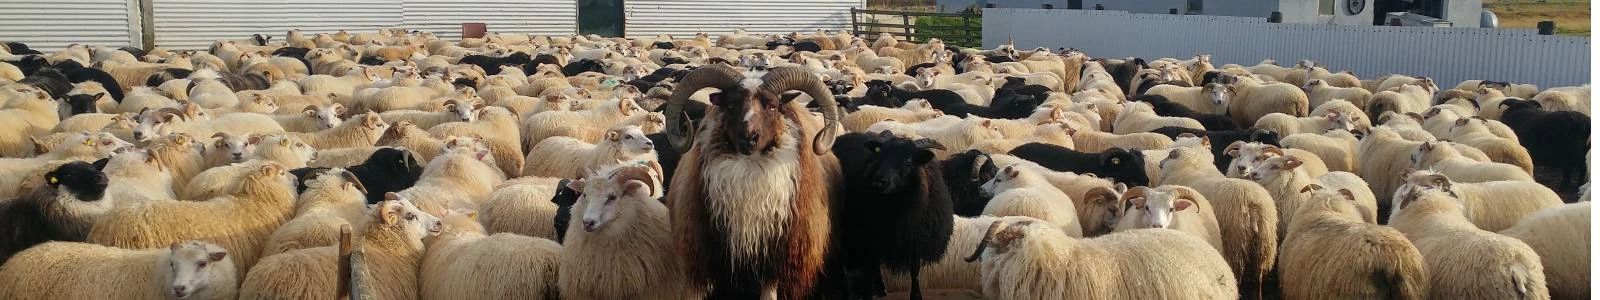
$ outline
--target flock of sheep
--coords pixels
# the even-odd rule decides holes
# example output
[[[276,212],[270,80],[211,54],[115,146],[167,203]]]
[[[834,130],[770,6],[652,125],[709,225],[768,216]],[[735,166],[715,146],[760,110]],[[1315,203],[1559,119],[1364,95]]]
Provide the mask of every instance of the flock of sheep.
[[[697,35],[689,39],[497,34],[448,42],[425,32],[305,33],[293,29],[281,43],[259,34],[249,39],[216,41],[208,51],[149,51],[76,44],[55,53],[39,53],[20,43],[0,43],[0,197],[0,238],[0,299],[329,299],[352,292],[382,299],[868,299],[901,292],[915,300],[936,289],[996,299],[1588,299],[1588,86],[1540,89],[1523,84],[1474,79],[1443,90],[1430,78],[1394,74],[1364,79],[1314,63],[1213,66],[1206,54],[1186,59],[1094,58],[1073,49],[976,49],[829,33]],[[1560,173],[1560,180],[1534,181],[1535,170]],[[355,264],[340,259],[351,248],[365,256]],[[1560,197],[1582,183],[1582,200]]]

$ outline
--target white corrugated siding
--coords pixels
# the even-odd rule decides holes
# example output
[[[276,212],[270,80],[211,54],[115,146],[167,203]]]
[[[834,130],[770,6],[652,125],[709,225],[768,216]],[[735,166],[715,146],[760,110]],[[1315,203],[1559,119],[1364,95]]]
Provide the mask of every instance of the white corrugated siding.
[[[62,49],[73,42],[107,47],[140,46],[136,7],[128,0],[54,0],[48,1],[0,0],[0,41],[22,42],[39,51],[52,51]]]
[[[566,35],[576,32],[576,2],[571,0],[469,0],[465,1],[443,0],[403,0],[404,26],[408,29],[432,32],[441,39],[451,40],[460,39],[462,23],[486,23],[489,31],[501,33],[522,33],[540,35]]]
[[[1350,70],[1362,78],[1371,78],[1387,74],[1407,74],[1433,77],[1441,87],[1452,86],[1469,78],[1537,84],[1541,88],[1589,83],[1590,38],[1580,36],[1540,36],[1521,30],[1466,28],[1397,27],[1266,23],[1264,18],[1138,14],[1114,11],[1019,9],[984,9],[984,46],[993,47],[1013,36],[1019,49],[1073,47],[1097,57],[1187,58],[1195,54],[1210,54],[1216,66],[1231,63],[1249,66],[1266,59],[1274,59],[1285,65],[1300,59],[1316,59],[1334,71]]]
[[[863,7],[864,0],[757,0],[735,1],[697,0],[625,0],[625,29],[627,37],[648,37],[666,33],[677,38],[684,38],[703,31],[712,35],[732,32],[736,28],[743,28],[753,33],[784,33],[800,31],[806,32],[818,29],[834,30],[849,29],[851,25],[850,7]]]
[[[399,26],[401,22],[401,8],[399,0],[156,0],[153,5],[157,47],[168,49],[204,49],[214,41],[223,39],[246,40],[253,34],[260,33],[271,35],[274,41],[280,41],[287,30],[297,28],[307,32],[330,32],[342,29],[352,32],[374,32],[378,29]]]

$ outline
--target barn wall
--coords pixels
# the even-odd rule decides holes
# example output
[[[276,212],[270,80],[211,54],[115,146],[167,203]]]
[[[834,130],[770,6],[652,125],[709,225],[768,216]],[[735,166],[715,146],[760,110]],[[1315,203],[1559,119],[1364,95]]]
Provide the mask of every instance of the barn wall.
[[[705,32],[712,35],[728,33],[737,28],[743,28],[753,33],[783,33],[821,29],[830,30],[842,30],[851,28],[850,7],[864,7],[864,0],[758,0],[736,1],[698,0],[628,0],[624,2],[625,30],[628,37],[648,37],[666,33],[677,38],[687,38],[698,32]]]
[[[39,51],[54,51],[62,49],[72,43],[81,43],[108,47],[137,46],[141,44],[139,31],[137,6],[130,0],[52,0],[47,2],[24,0],[0,0],[0,41],[22,42]]]
[[[1017,9],[985,9],[983,38],[985,47],[993,47],[1014,36],[1018,48],[1049,47],[1072,47],[1098,57],[1187,58],[1198,53],[1211,54],[1214,65],[1228,64],[1253,65],[1266,58],[1288,63],[1301,59],[1313,59],[1325,64],[1333,71],[1350,70],[1363,79],[1394,73],[1430,76],[1444,86],[1452,86],[1466,79],[1486,79],[1537,84],[1541,87],[1580,85],[1589,82],[1589,37],[1534,35],[1522,30],[1463,28],[1393,27],[1266,23],[1264,18],[1140,14],[1112,11]]]
[[[554,0],[475,0],[463,1],[441,0],[153,0],[157,47],[168,49],[204,49],[218,39],[248,39],[251,34],[264,33],[273,36],[273,41],[280,41],[287,30],[300,29],[307,33],[331,32],[343,29],[352,32],[374,32],[380,29],[401,27],[432,32],[444,39],[459,39],[462,22],[486,22],[490,31],[505,33],[525,33],[545,35],[570,34],[575,31],[576,8],[574,1]]]
[[[461,23],[471,22],[486,23],[489,31],[501,33],[519,33],[541,35],[566,35],[576,32],[576,1],[564,0],[404,0],[404,23],[407,29],[420,30],[432,32],[441,39],[452,40],[459,39],[461,34]]]

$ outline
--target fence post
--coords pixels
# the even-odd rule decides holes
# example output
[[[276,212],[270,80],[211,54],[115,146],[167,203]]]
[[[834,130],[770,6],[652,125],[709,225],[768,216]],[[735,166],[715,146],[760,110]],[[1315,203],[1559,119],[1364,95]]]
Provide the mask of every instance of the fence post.
[[[907,40],[914,43],[916,38],[912,33],[912,25],[914,25],[910,18],[912,17],[908,14],[901,14],[902,20],[902,24],[908,26],[901,29],[907,34]]]
[[[861,29],[860,31],[858,9],[859,8],[853,7],[850,9],[851,15],[851,33],[854,35],[860,35]]]
[[[1537,25],[1539,35],[1553,35],[1556,27],[1554,21],[1547,20],[1545,21],[1540,21]]]

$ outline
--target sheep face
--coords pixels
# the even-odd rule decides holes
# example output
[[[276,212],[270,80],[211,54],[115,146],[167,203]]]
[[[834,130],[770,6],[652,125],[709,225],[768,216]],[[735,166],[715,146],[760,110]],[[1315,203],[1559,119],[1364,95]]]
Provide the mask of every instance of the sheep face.
[[[230,259],[226,259],[228,254],[226,250],[218,246],[196,241],[192,241],[185,243],[174,243],[169,247],[170,289],[170,296],[180,299],[200,293],[216,284],[223,283],[212,281],[224,280],[228,285],[232,283],[235,270]]]
[[[372,208],[377,214],[376,220],[386,226],[399,227],[406,235],[407,239],[417,251],[423,249],[422,238],[437,235],[442,229],[442,223],[440,219],[419,209],[411,201],[393,193],[387,193],[384,201],[377,204]]]
[[[209,146],[207,150],[211,152],[220,151],[226,151],[231,163],[243,162],[246,157],[246,154],[253,153],[256,143],[252,143],[250,137],[237,135],[232,135],[220,132],[212,136],[214,140]]]
[[[587,232],[595,232],[610,224],[621,216],[631,216],[636,214],[637,205],[625,205],[622,201],[657,201],[651,196],[653,179],[649,174],[648,167],[623,167],[611,172],[606,176],[591,176],[592,179],[582,179],[569,182],[567,186],[569,189],[581,191],[586,203],[581,216],[582,228]]]
[[[1304,164],[1300,159],[1292,156],[1274,156],[1256,163],[1253,170],[1243,176],[1248,179],[1260,183],[1269,182],[1281,176],[1286,172],[1290,172]]]
[[[1500,102],[1500,106],[1503,110],[1503,111],[1508,113],[1512,111],[1523,109],[1542,110],[1543,108],[1542,104],[1536,101],[1513,98],[1509,98]]]
[[[71,116],[88,113],[100,113],[95,103],[106,93],[97,93],[92,95],[82,94],[68,95],[63,101],[65,105],[58,106],[58,111],[61,118],[64,119]]]
[[[980,195],[984,197],[991,197],[1003,191],[1016,187],[1019,177],[1024,175],[1021,167],[1014,165],[1008,165],[998,171],[994,177],[980,187]]]
[[[785,105],[788,101],[780,100],[781,95],[763,91],[753,91],[743,88],[711,94],[712,103],[721,109],[721,118],[719,131],[722,135],[721,141],[728,147],[743,155],[750,155],[757,152],[766,153],[779,146],[778,139],[781,134],[785,134],[788,128],[786,117],[794,118],[794,113]]]
[[[631,126],[631,125],[612,129],[607,131],[605,137],[608,141],[619,145],[624,152],[635,154],[652,152],[655,148],[654,142],[650,140],[639,126]]]
[[[65,164],[45,174],[47,185],[56,188],[59,194],[64,195],[70,194],[79,201],[88,202],[95,202],[102,200],[109,182],[105,174],[95,168],[87,162],[77,161]]]
[[[1156,188],[1136,187],[1123,196],[1133,209],[1145,211],[1144,220],[1151,228],[1171,228],[1174,218],[1172,214],[1189,209],[1194,203],[1191,199],[1181,199],[1179,194],[1170,187]]]
[[[1361,117],[1358,115],[1345,114],[1338,111],[1332,111],[1323,116],[1329,121],[1331,129],[1335,129],[1347,131],[1355,130]]]
[[[1448,158],[1460,156],[1460,153],[1453,147],[1443,141],[1435,141],[1425,142],[1419,145],[1416,151],[1412,153],[1411,158],[1413,165],[1413,169],[1423,170],[1441,160]]]
[[[1252,142],[1236,141],[1224,150],[1224,154],[1234,157],[1234,159],[1229,163],[1225,172],[1227,176],[1234,178],[1240,178],[1252,172],[1259,163],[1269,158],[1277,156],[1283,156],[1282,150],[1278,147],[1258,142]]]
[[[80,139],[74,139],[71,141],[80,143],[84,146],[92,147],[92,151],[96,156],[101,157],[133,149],[133,144],[116,137],[113,134],[103,132],[90,135],[86,134]]]
[[[915,141],[894,136],[891,131],[882,131],[876,138],[866,141],[864,146],[868,151],[867,165],[872,179],[870,183],[874,188],[878,188],[883,194],[890,194],[916,185],[916,173],[935,157],[932,149],[944,150],[943,146],[931,139],[920,139]]]
[[[469,123],[476,121],[478,113],[485,105],[480,101],[471,100],[463,102],[452,100],[447,100],[443,107],[447,111],[457,116],[459,121]]]
[[[1216,106],[1224,108],[1228,106],[1232,95],[1235,95],[1235,89],[1232,85],[1228,85],[1216,83],[1209,83],[1202,87],[1202,93],[1206,95]]]
[[[140,142],[150,141],[156,137],[165,135],[169,133],[169,128],[171,124],[184,121],[184,113],[175,109],[167,108],[152,111],[147,108],[139,113],[137,120],[139,124],[133,130],[133,137]]]
[[[307,106],[303,111],[306,116],[315,120],[322,130],[331,129],[341,124],[343,120],[339,116],[347,112],[342,104],[335,103],[330,106],[324,107]]]

